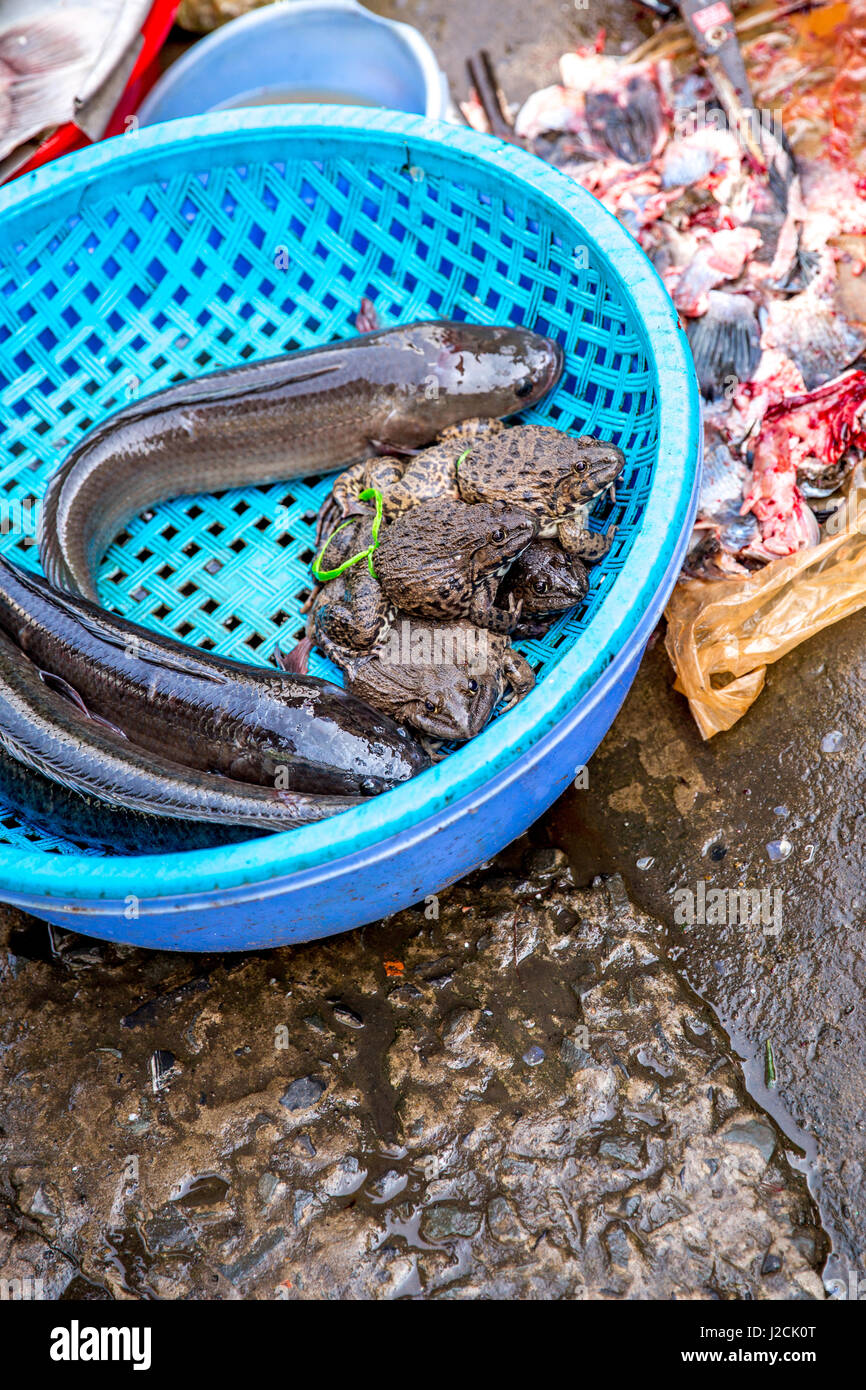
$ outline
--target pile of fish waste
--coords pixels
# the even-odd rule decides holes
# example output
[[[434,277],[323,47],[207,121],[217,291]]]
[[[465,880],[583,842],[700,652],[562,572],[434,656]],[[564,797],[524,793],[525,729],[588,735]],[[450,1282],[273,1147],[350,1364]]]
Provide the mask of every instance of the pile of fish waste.
[[[562,56],[561,84],[533,93],[516,116],[514,138],[563,170],[600,199],[636,237],[665,281],[689,336],[703,397],[707,465],[698,516],[686,567],[697,578],[742,577],[776,558],[818,544],[820,523],[839,504],[838,489],[866,446],[864,374],[855,368],[866,347],[866,154],[866,99],[857,68],[866,40],[866,5],[859,0],[796,14],[746,8],[738,12],[756,107],[731,114],[698,61],[681,26],[666,26],[638,50],[621,58],[604,54],[604,33],[592,47]],[[474,98],[463,109],[472,125],[487,124]]]

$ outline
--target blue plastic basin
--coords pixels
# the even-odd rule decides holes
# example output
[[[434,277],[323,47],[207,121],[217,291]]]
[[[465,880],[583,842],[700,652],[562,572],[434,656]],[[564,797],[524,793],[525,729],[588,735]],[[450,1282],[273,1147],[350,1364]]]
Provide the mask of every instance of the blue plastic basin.
[[[207,112],[230,105],[264,104],[269,90],[278,102],[286,90],[305,94],[297,100],[360,102],[438,119],[446,116],[448,104],[447,83],[427,42],[415,28],[374,15],[353,0],[298,0],[258,10],[227,24],[193,46],[163,74],[136,113],[142,126]]]
[[[50,838],[0,812],[0,896],[60,925],[112,939],[165,948],[231,951],[304,940],[351,928],[424,898],[474,867],[524,830],[560,794],[598,745],[618,709],[676,576],[695,510],[700,438],[698,400],[690,354],[670,301],[649,262],[627,233],[589,194],[535,158],[486,136],[394,113],[335,106],[228,112],[164,125],[75,153],[0,190],[0,396],[3,424],[0,484],[9,503],[37,497],[70,444],[109,412],[184,375],[349,335],[362,295],[373,299],[384,323],[441,315],[530,325],[562,343],[567,366],[556,392],[525,418],[615,439],[628,456],[615,504],[605,499],[591,520],[598,529],[617,523],[616,544],[593,574],[585,604],[557,622],[543,641],[520,644],[539,675],[535,691],[464,747],[412,782],[323,824],[222,849],[151,857],[102,856]],[[104,603],[140,622],[236,657],[260,661],[301,627],[299,600],[308,587],[315,512],[330,482],[293,480],[291,484],[173,501],[133,523],[104,560],[99,582]],[[39,563],[24,520],[0,537],[4,550],[26,566]]]

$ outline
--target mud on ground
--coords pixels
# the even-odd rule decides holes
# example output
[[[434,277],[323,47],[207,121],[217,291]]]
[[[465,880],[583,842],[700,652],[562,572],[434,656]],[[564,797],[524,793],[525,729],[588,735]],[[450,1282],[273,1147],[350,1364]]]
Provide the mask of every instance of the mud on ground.
[[[748,1097],[720,1026],[666,960],[661,925],[630,906],[620,878],[577,891],[562,851],[528,848],[521,865],[515,851],[440,897],[380,924],[321,944],[240,957],[172,956],[104,945],[18,917],[7,929],[1,957],[3,1093],[10,1105],[0,1136],[1,1266],[5,1277],[42,1279],[46,1298],[136,1298],[819,1298],[826,1243],[802,1175],[790,1165],[782,1132]]]

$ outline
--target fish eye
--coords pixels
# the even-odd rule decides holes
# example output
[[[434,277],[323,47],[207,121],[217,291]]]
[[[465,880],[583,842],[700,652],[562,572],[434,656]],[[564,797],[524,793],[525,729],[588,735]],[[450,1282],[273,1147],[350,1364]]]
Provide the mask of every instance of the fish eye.
[[[497,527],[492,534],[492,539],[496,542],[502,542],[505,538],[505,530],[501,527]]]
[[[477,692],[478,688],[478,682],[474,678],[470,678],[468,682],[468,687],[469,691],[473,693]]]
[[[519,384],[515,389],[515,395],[520,398],[525,397],[530,394],[533,388],[532,380],[528,379]]]

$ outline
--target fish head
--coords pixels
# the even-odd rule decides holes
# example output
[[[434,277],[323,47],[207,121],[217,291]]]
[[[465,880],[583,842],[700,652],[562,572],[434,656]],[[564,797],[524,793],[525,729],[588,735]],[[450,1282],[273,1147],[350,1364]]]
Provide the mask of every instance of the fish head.
[[[410,325],[398,332],[391,331],[391,345],[398,356],[391,363],[400,391],[386,426],[386,437],[401,438],[417,447],[429,442],[448,427],[472,418],[504,418],[532,406],[557,384],[563,368],[563,351],[554,340],[523,328],[441,321]]]

